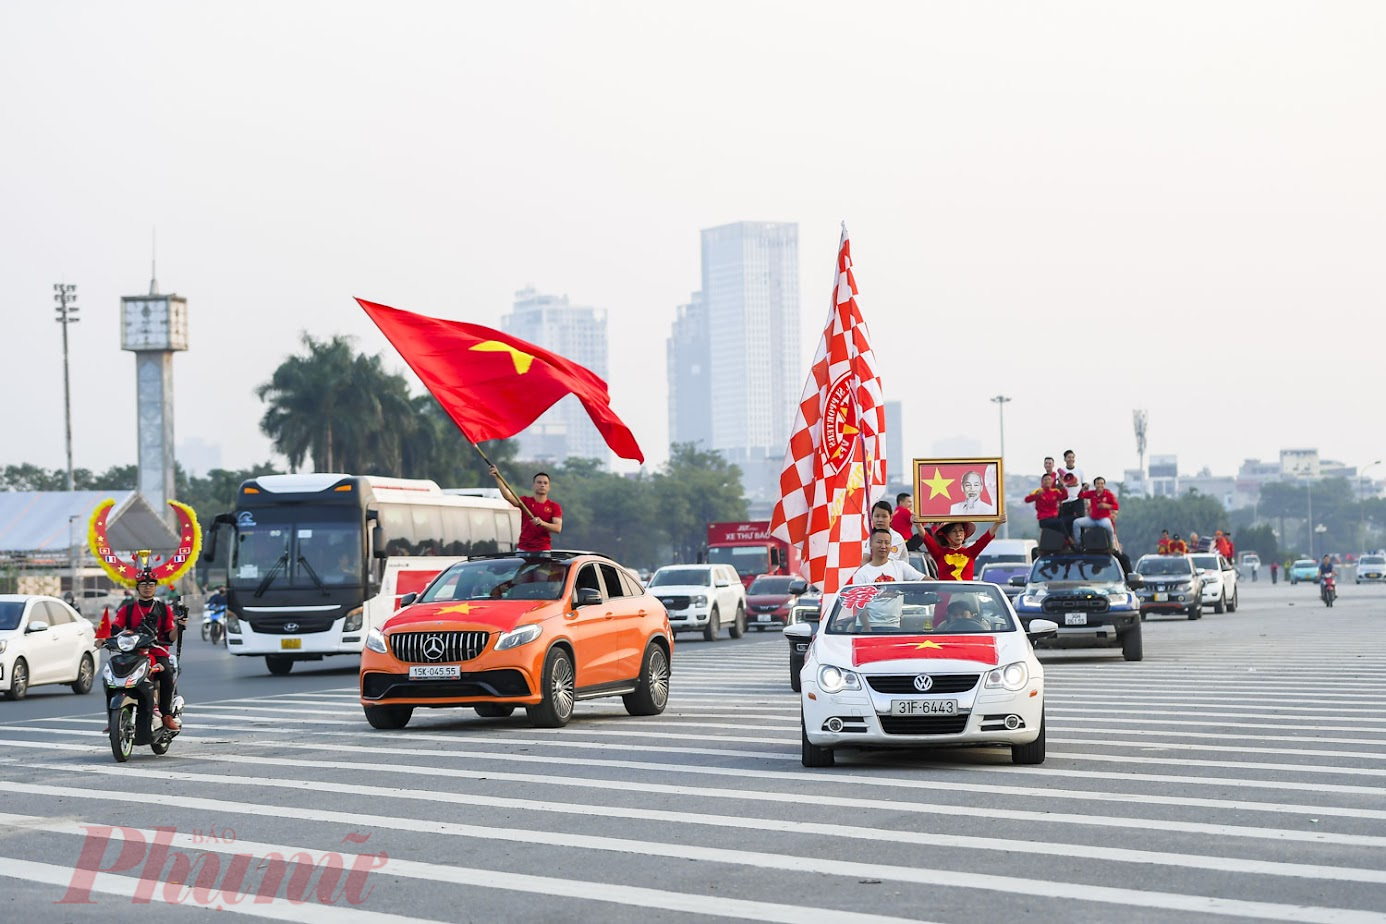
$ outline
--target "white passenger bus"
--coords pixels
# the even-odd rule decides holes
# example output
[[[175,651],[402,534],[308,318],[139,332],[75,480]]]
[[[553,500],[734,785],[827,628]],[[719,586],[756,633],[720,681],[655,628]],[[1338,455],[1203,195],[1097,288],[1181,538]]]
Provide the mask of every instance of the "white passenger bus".
[[[241,484],[234,512],[217,516],[207,538],[207,557],[215,562],[218,540],[231,540],[226,563],[228,571],[227,647],[232,655],[264,657],[271,674],[289,674],[295,661],[319,660],[328,655],[360,655],[367,633],[393,615],[403,594],[422,590],[437,574],[456,561],[472,555],[513,551],[519,535],[519,511],[501,498],[442,491],[433,481],[323,473],[261,476]]]

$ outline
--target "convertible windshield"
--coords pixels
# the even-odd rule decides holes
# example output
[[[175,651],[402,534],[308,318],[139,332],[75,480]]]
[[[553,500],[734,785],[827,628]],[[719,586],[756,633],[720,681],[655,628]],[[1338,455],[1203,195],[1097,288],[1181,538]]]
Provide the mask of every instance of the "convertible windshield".
[[[889,583],[847,587],[837,596],[827,630],[829,634],[958,635],[1013,631],[1014,622],[1004,596],[994,585],[982,586],[952,582],[893,582]]]
[[[663,586],[712,586],[711,570],[703,568],[665,568],[658,570],[649,583],[650,587]]]
[[[502,558],[462,562],[451,567],[427,588],[419,602],[439,602],[473,600],[540,600],[549,601],[561,599],[568,567],[564,562],[536,561],[519,558]]]
[[[1148,576],[1157,575],[1181,575],[1186,576],[1190,574],[1190,568],[1187,560],[1180,556],[1173,556],[1169,557],[1161,557],[1147,558],[1140,561],[1137,566],[1137,573]]]
[[[1113,557],[1105,555],[1086,555],[1043,558],[1036,562],[1030,578],[1030,583],[1059,582],[1120,582],[1125,579],[1119,565]]]

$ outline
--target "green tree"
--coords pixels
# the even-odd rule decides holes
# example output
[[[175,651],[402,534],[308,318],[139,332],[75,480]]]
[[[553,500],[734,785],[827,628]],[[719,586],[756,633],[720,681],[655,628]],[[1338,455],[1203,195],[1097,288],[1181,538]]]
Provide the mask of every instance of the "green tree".
[[[1116,522],[1117,532],[1125,552],[1134,562],[1140,555],[1154,553],[1162,530],[1166,529],[1185,538],[1193,531],[1202,536],[1212,536],[1216,529],[1227,528],[1227,515],[1222,506],[1215,498],[1191,492],[1178,498],[1122,497]]]
[[[716,451],[702,450],[691,442],[671,445],[670,457],[662,472],[652,480],[663,537],[671,549],[671,560],[677,562],[694,562],[706,543],[708,523],[746,519],[747,511],[739,467],[729,463]]]

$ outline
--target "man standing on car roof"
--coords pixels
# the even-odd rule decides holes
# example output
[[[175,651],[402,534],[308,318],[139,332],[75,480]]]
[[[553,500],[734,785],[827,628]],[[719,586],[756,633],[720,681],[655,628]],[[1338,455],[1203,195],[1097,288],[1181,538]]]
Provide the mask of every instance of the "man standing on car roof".
[[[546,472],[536,473],[532,480],[534,495],[518,497],[502,479],[496,466],[492,465],[489,471],[496,480],[505,499],[521,510],[521,530],[517,547],[518,551],[549,551],[552,547],[551,536],[561,533],[563,522],[561,505],[549,499],[550,477]]]
[[[1084,503],[1079,495],[1086,487],[1082,470],[1076,466],[1076,456],[1074,450],[1070,449],[1063,452],[1064,466],[1058,470],[1057,486],[1066,490],[1066,499],[1060,508],[1060,517],[1063,521],[1066,534],[1072,531],[1072,522],[1084,515]]]

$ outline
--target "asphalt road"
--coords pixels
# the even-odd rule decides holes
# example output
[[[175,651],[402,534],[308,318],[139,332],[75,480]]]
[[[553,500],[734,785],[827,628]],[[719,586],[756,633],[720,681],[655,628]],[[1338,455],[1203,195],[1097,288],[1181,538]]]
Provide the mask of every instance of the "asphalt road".
[[[210,906],[266,919],[383,924],[387,921],[866,921],[1176,922],[1226,920],[1386,923],[1386,588],[1345,585],[1333,610],[1319,604],[1315,587],[1244,583],[1238,613],[1146,622],[1144,662],[1127,664],[1116,652],[1045,651],[1050,755],[1041,767],[1014,767],[1005,750],[843,754],[834,769],[807,771],[799,764],[797,699],[787,684],[787,647],[777,634],[706,643],[687,635],[678,641],[671,708],[661,717],[632,719],[615,700],[584,704],[565,730],[533,730],[522,717],[485,721],[470,711],[422,711],[404,732],[372,731],[361,716],[350,665],[330,662],[280,678],[193,639],[185,650],[186,730],[165,758],[142,751],[118,768],[104,743],[98,697],[35,689],[27,702],[0,702],[0,912],[8,920],[119,921],[180,920]],[[277,859],[299,852],[357,874],[308,878],[308,899]],[[102,826],[128,826],[125,855],[119,827],[97,865],[121,868],[71,885],[82,853],[101,847]],[[169,827],[167,857],[138,843]],[[237,867],[250,894],[230,905]]]

